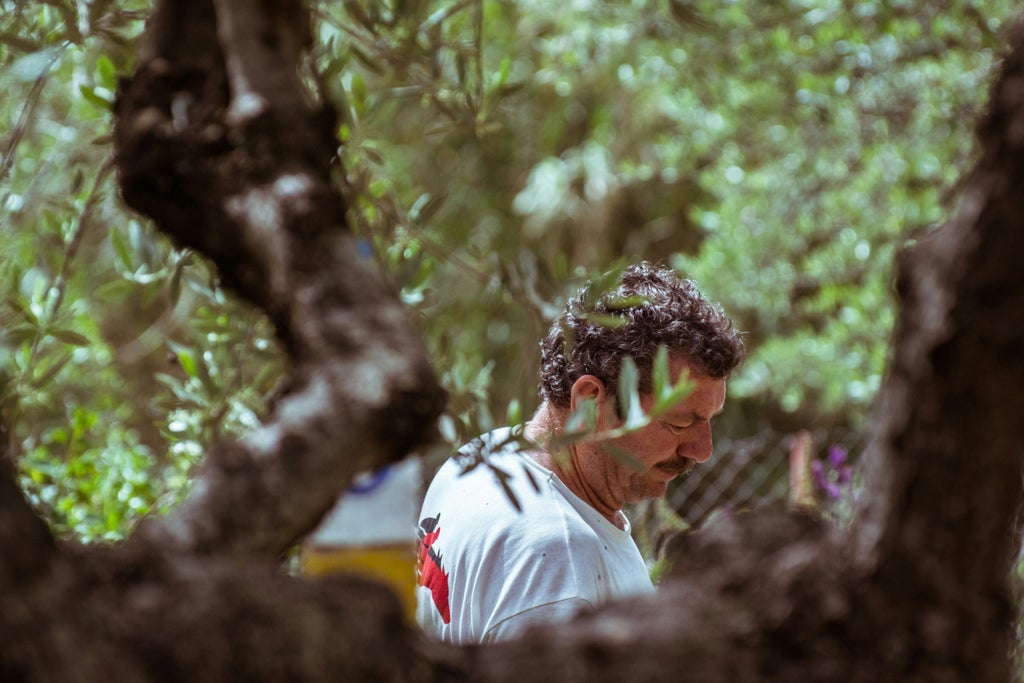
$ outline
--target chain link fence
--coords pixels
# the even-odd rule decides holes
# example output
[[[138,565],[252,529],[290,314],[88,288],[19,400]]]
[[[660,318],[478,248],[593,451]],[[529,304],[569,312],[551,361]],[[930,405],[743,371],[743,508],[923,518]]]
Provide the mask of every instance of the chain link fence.
[[[692,527],[700,526],[714,512],[720,510],[732,511],[787,498],[789,494],[790,478],[789,464],[790,438],[776,435],[764,436],[759,435],[750,438],[721,443],[715,448],[721,453],[707,463],[695,469],[668,494],[669,505]]]

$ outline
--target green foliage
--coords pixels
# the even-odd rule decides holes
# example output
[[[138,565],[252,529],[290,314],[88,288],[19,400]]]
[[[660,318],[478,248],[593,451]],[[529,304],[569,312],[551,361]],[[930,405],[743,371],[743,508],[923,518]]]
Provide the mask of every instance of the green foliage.
[[[97,424],[99,414],[81,406],[75,406],[65,425],[52,427],[42,434],[37,446],[26,449],[21,461],[22,482],[31,499],[57,529],[64,530],[85,541],[121,539],[124,532],[155,506],[160,510],[168,508],[168,499],[160,499],[165,487],[181,489],[186,483],[187,467],[182,470],[185,460],[174,461],[161,471],[153,471],[153,455],[145,445],[138,442],[138,434],[121,430],[117,425]]]

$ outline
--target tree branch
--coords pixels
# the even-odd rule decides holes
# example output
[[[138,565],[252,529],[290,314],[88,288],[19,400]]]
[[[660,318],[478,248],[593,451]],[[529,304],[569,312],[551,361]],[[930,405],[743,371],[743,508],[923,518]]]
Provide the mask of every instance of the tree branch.
[[[875,413],[879,428],[870,446],[864,505],[850,536],[863,572],[872,577],[878,591],[903,604],[903,637],[937,656],[955,652],[961,661],[990,662],[997,677],[1004,666],[1009,615],[1007,577],[1011,555],[1012,527],[1020,497],[1024,428],[1019,412],[1024,375],[1024,291],[1020,281],[1019,255],[1024,253],[1024,236],[1019,219],[1020,198],[1024,193],[1024,41],[1019,33],[991,94],[990,111],[978,130],[984,154],[970,178],[956,217],[905,255],[900,264],[898,286],[902,304],[894,340],[895,353]],[[989,674],[975,671],[980,680]]]
[[[268,313],[295,364],[289,389],[265,427],[247,438],[211,453],[192,497],[165,521],[147,523],[137,536],[188,551],[209,552],[216,549],[276,554],[313,526],[356,472],[400,458],[429,437],[444,401],[417,334],[400,302],[346,228],[343,200],[331,185],[331,162],[336,150],[331,113],[314,108],[296,75],[300,50],[307,45],[308,17],[293,3],[190,0],[158,3],[136,75],[123,88],[116,110],[115,138],[124,197],[176,241],[211,256],[227,284]]]

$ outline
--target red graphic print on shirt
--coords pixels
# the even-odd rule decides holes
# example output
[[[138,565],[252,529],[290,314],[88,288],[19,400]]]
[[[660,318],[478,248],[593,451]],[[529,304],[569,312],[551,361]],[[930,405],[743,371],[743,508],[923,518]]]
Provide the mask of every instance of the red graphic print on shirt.
[[[436,552],[433,547],[440,533],[439,518],[439,513],[436,517],[423,519],[420,523],[418,533],[419,542],[418,547],[417,572],[419,585],[427,587],[431,592],[433,601],[445,624],[450,623],[449,587],[448,574],[443,568],[441,555]]]

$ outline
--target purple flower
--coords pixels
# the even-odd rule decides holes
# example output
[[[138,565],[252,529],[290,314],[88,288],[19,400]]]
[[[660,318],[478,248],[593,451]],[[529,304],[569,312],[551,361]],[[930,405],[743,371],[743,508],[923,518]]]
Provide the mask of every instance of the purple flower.
[[[828,455],[828,459],[829,463],[833,469],[839,469],[846,461],[848,454],[846,450],[840,446],[836,445],[832,445],[829,450]]]
[[[820,460],[816,460],[811,463],[811,473],[818,488],[832,501],[840,501],[843,496],[843,489],[852,481],[852,467],[846,464],[848,454],[846,450],[837,445],[833,445],[829,450],[827,457],[827,462]]]

